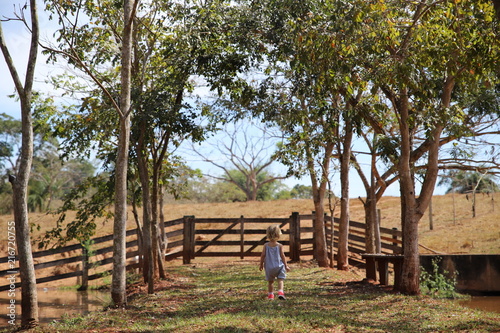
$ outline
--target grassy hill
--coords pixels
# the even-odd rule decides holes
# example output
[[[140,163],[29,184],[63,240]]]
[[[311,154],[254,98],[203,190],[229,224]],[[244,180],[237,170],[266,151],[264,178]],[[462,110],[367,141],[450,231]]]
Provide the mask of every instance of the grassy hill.
[[[450,194],[443,196],[435,196],[433,200],[433,230],[429,230],[429,217],[427,213],[420,222],[420,244],[440,252],[451,253],[500,253],[500,208],[497,203],[498,198],[493,195],[486,195],[480,194],[476,196],[476,217],[472,218],[472,198],[465,195]],[[200,204],[196,203],[170,204],[165,205],[166,220],[176,219],[186,215],[208,218],[219,217],[238,217],[242,215],[246,217],[288,217],[293,212],[308,214],[315,209],[311,200],[278,200],[280,201],[258,202],[211,203]],[[383,197],[379,203],[379,207],[381,214],[381,226],[401,229],[400,214],[400,202],[398,197]],[[40,226],[40,231],[34,231],[35,235],[49,229],[54,226],[56,218],[51,215],[38,213],[30,215],[30,221],[34,224]],[[351,220],[364,222],[364,211],[360,199],[351,199]],[[99,235],[111,233],[112,221],[106,223],[98,222],[98,229]],[[0,217],[0,225],[6,227],[12,216],[4,215]],[[129,228],[134,228],[135,224],[132,220],[132,214],[129,214]],[[0,240],[7,240],[7,230],[0,234]],[[334,215],[339,216],[338,208]],[[2,241],[2,247],[7,243]],[[67,218],[72,218],[70,213]]]

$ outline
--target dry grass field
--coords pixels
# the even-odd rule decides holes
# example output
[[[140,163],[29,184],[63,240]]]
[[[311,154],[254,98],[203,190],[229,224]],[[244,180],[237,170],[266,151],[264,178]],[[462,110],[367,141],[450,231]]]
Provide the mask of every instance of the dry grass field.
[[[430,230],[428,211],[420,221],[420,244],[439,252],[450,253],[500,253],[500,195],[476,195],[476,217],[472,219],[472,198],[465,195],[450,194],[443,196],[434,196],[433,201],[433,230]],[[167,205],[166,209],[167,219],[179,218],[185,215],[193,215],[197,217],[238,217],[242,215],[246,217],[289,217],[292,211],[307,214],[315,209],[311,200],[283,200],[281,201],[236,203],[198,204],[179,204]],[[383,197],[379,203],[379,207],[381,214],[381,223],[382,227],[401,229],[400,212],[400,197]],[[358,199],[352,199],[350,205],[350,220],[364,222],[364,213],[362,202]],[[338,208],[335,215],[339,215]],[[422,247],[422,252],[426,251]]]
[[[497,193],[496,196],[480,194],[476,196],[476,217],[472,219],[472,198],[465,195],[450,194],[443,196],[435,196],[433,200],[433,222],[434,230],[429,230],[429,218],[426,212],[420,223],[420,244],[439,252],[450,253],[500,253],[500,207],[497,202],[500,198]],[[189,203],[177,204],[169,204],[165,206],[166,220],[180,218],[186,215],[192,215],[202,218],[209,218],[220,217],[233,218],[242,216],[262,218],[269,217],[288,217],[293,211],[308,215],[314,208],[312,200],[279,200],[281,201],[254,202],[216,203],[194,204]],[[381,226],[391,228],[401,228],[400,217],[400,203],[398,197],[383,197],[379,203],[379,207],[381,214]],[[35,213],[30,216],[31,223],[40,226],[40,231],[34,231],[35,236],[54,226],[56,220],[55,216],[39,213]],[[351,199],[351,220],[364,222],[364,212],[361,201],[357,199]],[[7,223],[13,216],[3,215],[0,219],[0,226],[5,229],[0,235],[0,250],[5,253],[7,234]],[[98,235],[110,234],[113,226],[111,221],[105,223],[99,221],[97,227]],[[130,213],[129,228],[134,228],[135,224]],[[337,208],[336,217],[340,213]]]

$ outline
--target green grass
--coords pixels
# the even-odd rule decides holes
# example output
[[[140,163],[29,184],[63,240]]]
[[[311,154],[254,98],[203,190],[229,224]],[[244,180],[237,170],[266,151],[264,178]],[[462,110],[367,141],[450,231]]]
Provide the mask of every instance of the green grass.
[[[237,261],[215,264],[203,263],[169,268],[170,279],[161,283],[154,294],[148,295],[136,288],[130,297],[127,309],[109,309],[82,317],[68,317],[53,325],[37,329],[33,332],[176,332],[182,333],[209,332],[422,332],[500,332],[500,314],[471,310],[448,300],[438,300],[423,296],[403,296],[382,288],[361,282],[363,277],[354,273],[319,268],[304,264],[292,264],[292,269],[285,282],[286,301],[267,301],[266,296],[267,284],[264,280],[263,272],[259,272],[257,262]]]

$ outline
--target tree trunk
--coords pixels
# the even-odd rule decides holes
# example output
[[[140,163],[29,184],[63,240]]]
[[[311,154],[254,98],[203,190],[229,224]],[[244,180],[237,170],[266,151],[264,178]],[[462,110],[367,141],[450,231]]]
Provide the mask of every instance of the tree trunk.
[[[409,126],[409,108],[408,97],[404,91],[399,104],[400,118],[399,122],[401,137],[401,154],[398,169],[400,177],[403,237],[403,254],[404,256],[401,281],[397,289],[406,294],[415,295],[420,293],[419,279],[420,273],[418,238],[418,224],[424,213],[430,204],[438,175],[439,143],[443,127],[441,124],[436,124],[431,133],[427,164],[427,168],[421,190],[417,198],[414,185],[414,177],[411,160],[412,138]],[[450,76],[446,78],[441,98],[442,109],[449,108],[451,102],[451,96],[455,82],[455,76]]]
[[[167,252],[168,243],[168,239],[165,230],[164,224],[165,220],[164,211],[164,190],[162,185],[160,183],[159,188],[159,211],[160,239],[161,240],[160,247],[163,258],[163,259],[166,257],[164,257]],[[166,271],[165,274],[166,276]]]
[[[414,176],[411,161],[412,141],[411,132],[409,126],[409,110],[408,97],[405,90],[401,96],[399,113],[401,115],[399,123],[401,138],[401,150],[398,168],[400,179],[401,205],[401,217],[403,233],[403,253],[404,257],[400,285],[395,288],[407,294],[414,295],[419,294],[420,290],[419,285],[419,275],[420,271],[418,245],[418,221],[416,218],[416,200],[414,184]]]
[[[139,270],[144,273],[143,265],[144,267],[144,257],[143,236],[143,227],[141,224],[137,207],[137,198],[135,194],[135,188],[132,192],[132,213],[133,213],[137,228],[138,252],[139,252],[138,258]]]
[[[32,88],[34,80],[34,74],[38,51],[39,31],[36,0],[30,0],[31,32],[31,41],[24,86],[22,84],[5,41],[1,21],[0,25],[0,46],[18,93],[21,105],[22,139],[19,168],[15,176],[10,175],[9,179],[13,188],[13,202],[16,243],[21,282],[21,327],[30,328],[38,325],[39,321],[37,298],[36,279],[30,239],[30,230],[28,218],[27,193],[33,154],[33,132],[31,111],[32,93]]]
[[[431,199],[429,206],[429,215],[428,213],[429,219],[429,230],[434,230],[433,221],[433,208],[432,201]]]
[[[159,176],[162,170],[158,167],[155,167],[153,171],[152,198],[152,236],[153,258],[156,263],[155,268],[157,268],[160,278],[166,278],[164,260],[164,254],[161,247],[161,239],[159,221]]]
[[[365,231],[365,249],[366,253],[376,253],[375,238],[375,229],[377,226],[377,201],[375,195],[375,189],[372,185],[367,193],[366,203],[364,201],[365,221],[366,228]]]
[[[116,164],[115,205],[113,252],[113,268],[111,290],[111,296],[113,304],[117,307],[122,307],[126,306],[126,235],[127,210],[127,181],[128,159],[130,136],[130,128],[131,70],[131,66],[133,19],[133,0],[124,0],[124,26],[122,42],[121,59],[121,85],[120,108],[120,123],[118,143],[118,150]]]
[[[152,294],[154,290],[154,260],[152,243],[152,208],[150,190],[150,184],[148,164],[148,159],[143,152],[147,149],[144,143],[145,127],[143,121],[141,124],[141,129],[136,149],[138,163],[139,176],[142,189],[143,213],[143,239],[142,239],[144,263],[143,268],[143,276],[144,280],[148,285],[148,293]]]
[[[349,250],[348,249],[349,225],[350,212],[349,211],[349,171],[352,139],[353,136],[351,123],[347,120],[346,122],[344,139],[342,143],[343,148],[339,152],[341,159],[340,177],[341,179],[341,208],[339,226],[338,254],[337,261],[337,270],[348,270],[349,266],[348,259]]]
[[[416,214],[416,204],[413,179],[407,172],[405,175],[401,175],[401,182],[400,180],[401,192],[402,226],[403,232],[403,260],[402,275],[399,286],[396,286],[396,289],[406,294],[412,295],[416,295],[420,293],[419,280],[420,271],[418,241],[418,220]]]
[[[365,233],[365,253],[380,253],[380,243],[379,216],[377,206],[378,201],[386,187],[385,185],[380,185],[377,181],[378,175],[376,163],[377,155],[374,151],[373,145],[369,144],[371,152],[371,161],[370,180],[366,177],[355,157],[351,157],[354,162],[354,166],[365,188],[366,194],[366,201],[360,200],[362,201],[365,213],[365,222],[366,226]],[[380,179],[382,184],[386,183]]]
[[[327,249],[325,228],[324,221],[324,200],[328,179],[328,170],[332,152],[333,150],[333,144],[326,146],[322,169],[321,179],[318,185],[317,176],[314,167],[314,162],[308,149],[308,147],[306,147],[308,159],[308,167],[312,184],[314,207],[315,205],[315,216],[313,228],[315,237],[314,241],[315,245],[315,255],[319,267],[328,267],[328,253]]]
[[[33,152],[33,136],[30,103],[26,104],[21,98],[22,110],[22,142],[20,166],[16,176],[11,176],[10,179],[13,189],[13,201],[17,251],[19,258],[19,266],[21,282],[21,324],[24,328],[37,326],[39,320],[38,315],[37,296],[36,279],[30,239],[30,230],[28,218],[27,195],[27,191]]]
[[[500,0],[492,0],[493,2],[496,13],[497,19],[500,20]]]
[[[111,295],[113,303],[116,307],[122,307],[126,306],[126,235],[127,213],[127,170],[129,142],[130,124],[130,115],[124,117],[120,117],[120,129],[116,167],[115,202],[115,210],[113,236],[113,269],[111,291]]]
[[[314,225],[313,226],[315,238],[314,240],[315,244],[315,258],[317,261],[319,267],[328,267],[328,257],[326,239],[324,219],[325,210],[324,209],[324,199],[322,198],[314,201],[315,211]]]

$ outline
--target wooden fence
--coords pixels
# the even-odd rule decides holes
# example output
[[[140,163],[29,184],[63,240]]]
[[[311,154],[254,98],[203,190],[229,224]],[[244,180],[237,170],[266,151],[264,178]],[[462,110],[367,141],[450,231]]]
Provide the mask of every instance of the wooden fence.
[[[314,254],[314,232],[313,223],[314,215],[301,215],[294,213],[288,218],[223,218],[197,218],[190,216],[163,223],[168,241],[166,260],[171,260],[182,257],[184,265],[199,257],[256,257],[260,255],[261,247],[266,242],[265,233],[268,225],[279,224],[284,234],[280,240],[285,247],[285,254],[293,261],[299,261],[306,257],[312,258]],[[112,244],[113,234],[92,239],[91,246],[86,248],[78,244],[33,253],[38,284],[69,278],[79,278],[78,284],[110,275],[112,267]],[[350,221],[349,240],[350,264],[363,267],[365,263],[360,254],[365,252],[365,223]],[[382,253],[401,253],[401,231],[380,227]],[[137,229],[127,230],[127,268],[137,267],[139,253],[137,237]],[[338,241],[338,220],[334,218],[333,229],[331,218],[326,216],[325,223],[329,256],[333,261]],[[0,258],[0,277],[8,277],[18,274],[18,263],[9,262],[9,257]],[[0,284],[0,291],[19,287],[19,281],[14,286],[5,278],[6,285]]]

